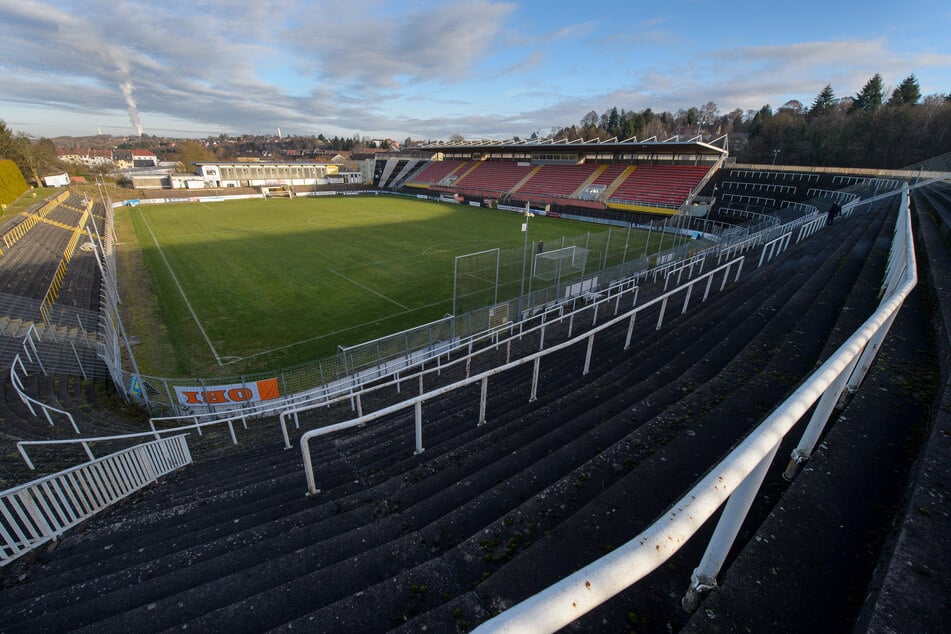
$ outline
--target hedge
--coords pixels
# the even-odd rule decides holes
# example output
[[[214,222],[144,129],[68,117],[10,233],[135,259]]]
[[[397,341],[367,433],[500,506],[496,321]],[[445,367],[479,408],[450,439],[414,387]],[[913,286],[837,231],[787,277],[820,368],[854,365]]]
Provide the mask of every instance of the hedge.
[[[18,167],[12,160],[6,159],[0,159],[0,204],[8,204],[13,202],[29,189],[27,183]]]

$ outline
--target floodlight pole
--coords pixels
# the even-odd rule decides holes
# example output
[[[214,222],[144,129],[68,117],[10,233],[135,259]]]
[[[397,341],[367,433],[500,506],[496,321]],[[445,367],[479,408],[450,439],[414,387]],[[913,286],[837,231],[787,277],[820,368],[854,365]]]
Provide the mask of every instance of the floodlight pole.
[[[526,208],[524,214],[525,220],[521,227],[521,229],[524,235],[523,258],[520,293],[518,303],[518,312],[519,320],[522,319],[523,300],[525,285],[525,281],[527,258],[528,219],[533,216],[530,211],[529,202],[526,202]]]

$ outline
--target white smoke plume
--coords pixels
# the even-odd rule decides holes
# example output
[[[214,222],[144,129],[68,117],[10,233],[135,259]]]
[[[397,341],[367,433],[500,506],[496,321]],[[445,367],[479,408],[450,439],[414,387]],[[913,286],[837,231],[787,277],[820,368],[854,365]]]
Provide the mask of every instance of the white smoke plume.
[[[130,79],[126,79],[119,84],[120,89],[125,99],[131,123],[140,137],[143,133],[143,128],[140,121],[137,105],[133,95],[134,87]]]
[[[119,87],[125,101],[131,123],[135,130],[137,135],[141,136],[143,133],[143,129],[140,119],[137,104],[133,95],[135,89],[131,77],[131,73],[127,53],[123,50],[116,47],[113,47],[108,50],[108,54],[115,65],[120,78]]]

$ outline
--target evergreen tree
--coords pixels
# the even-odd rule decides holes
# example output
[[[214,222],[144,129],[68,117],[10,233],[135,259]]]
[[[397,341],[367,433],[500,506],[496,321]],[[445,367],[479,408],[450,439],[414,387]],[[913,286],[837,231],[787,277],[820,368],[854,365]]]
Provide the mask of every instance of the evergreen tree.
[[[860,93],[855,96],[853,106],[853,110],[862,110],[868,112],[875,112],[884,104],[884,86],[882,76],[876,73],[865,85]]]
[[[889,105],[916,105],[921,98],[920,87],[914,74],[911,74],[894,90],[889,101]]]
[[[835,104],[835,96],[831,84],[827,84],[816,97],[808,113],[813,116],[819,116],[829,114],[832,110]]]

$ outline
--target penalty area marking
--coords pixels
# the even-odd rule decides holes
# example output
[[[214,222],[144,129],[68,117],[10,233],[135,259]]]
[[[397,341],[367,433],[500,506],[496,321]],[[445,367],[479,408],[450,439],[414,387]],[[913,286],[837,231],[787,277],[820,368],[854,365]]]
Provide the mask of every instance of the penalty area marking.
[[[225,357],[225,359],[234,359],[234,361],[227,361],[226,364],[250,359],[293,347],[299,345],[308,343],[343,333],[372,324],[378,324],[383,321],[420,310],[422,310],[445,303],[445,301],[436,302],[414,309],[410,309],[383,317],[379,319],[368,321],[313,337],[304,339],[251,354],[244,357]]]
[[[140,216],[148,231],[175,284],[185,303],[197,326],[209,347],[219,366],[224,366],[222,359],[217,352],[198,317],[187,297],[174,271],[166,257],[153,231],[144,214],[140,212]]]
[[[375,295],[399,307],[405,311],[410,311],[411,309],[395,300],[384,295],[375,290],[364,285],[336,270],[332,270],[333,273]]]

